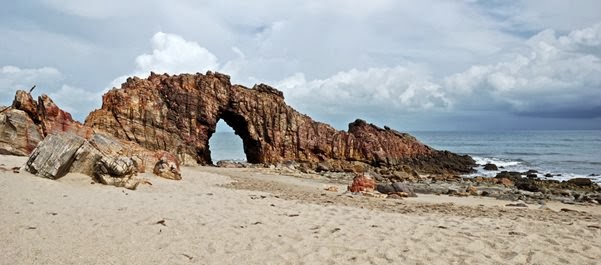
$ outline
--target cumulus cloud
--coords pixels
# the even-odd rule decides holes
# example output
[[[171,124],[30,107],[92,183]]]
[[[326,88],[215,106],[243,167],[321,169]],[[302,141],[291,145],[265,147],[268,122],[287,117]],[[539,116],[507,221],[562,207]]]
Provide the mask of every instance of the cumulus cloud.
[[[279,82],[276,86],[284,91],[286,96],[294,103],[307,108],[315,107],[331,112],[342,112],[354,107],[367,108],[394,109],[398,111],[417,111],[439,109],[446,109],[452,104],[439,85],[430,81],[430,77],[416,65],[408,65],[389,68],[372,68],[362,71],[355,69],[339,73],[327,78],[307,81],[303,73],[298,73]]]
[[[142,54],[136,57],[135,62],[135,69],[133,73],[127,76],[122,76],[116,79],[112,83],[113,86],[117,86],[130,76],[146,77],[150,72],[175,74],[184,73],[206,72],[208,70],[218,70],[220,66],[218,59],[215,55],[205,48],[201,46],[196,42],[186,40],[182,37],[176,34],[170,34],[161,32],[157,32],[150,40],[153,51],[149,54]]]
[[[53,89],[63,81],[63,76],[60,71],[52,67],[30,68],[22,68],[8,65],[10,66],[4,66],[0,68],[0,95],[2,99],[0,103],[7,105],[11,103],[16,90],[29,90],[33,85],[37,85],[38,89],[45,93],[44,90],[46,91]]]
[[[559,36],[552,30],[545,30],[530,38],[518,53],[513,54],[510,59],[494,64],[472,66],[467,71],[449,76],[443,81],[447,90],[452,91],[457,101],[468,97],[471,101],[475,97],[484,98],[490,103],[504,104],[516,113],[541,116],[592,117],[601,117],[601,61],[598,56],[601,46],[601,24],[597,24],[580,30],[575,30],[565,35]],[[471,103],[463,100],[463,104]]]

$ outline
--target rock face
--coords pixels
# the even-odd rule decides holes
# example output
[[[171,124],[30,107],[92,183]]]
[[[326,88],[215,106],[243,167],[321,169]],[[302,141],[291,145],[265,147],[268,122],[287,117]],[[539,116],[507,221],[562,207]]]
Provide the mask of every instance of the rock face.
[[[52,179],[58,179],[68,173],[72,164],[75,159],[75,155],[77,151],[84,143],[85,139],[72,134],[64,134],[58,135],[54,134],[47,137],[31,154],[26,164],[26,170],[39,176]]]
[[[96,181],[105,184],[134,189],[140,183],[145,181],[136,177],[138,172],[145,172],[146,168],[166,167],[167,173],[157,175],[176,180],[181,179],[179,164],[173,160],[174,156],[164,152],[153,152],[140,147],[135,144],[120,140],[101,134],[93,134],[88,140],[71,133],[58,133],[48,135],[32,152],[25,166],[26,170],[39,176],[53,179],[57,179],[70,172],[82,173],[93,177]]]
[[[224,120],[242,139],[247,161],[251,163],[275,164],[287,161],[299,161],[315,165],[326,160],[333,170],[342,170],[350,161],[366,163],[378,167],[397,167],[405,165],[426,173],[467,173],[475,163],[469,156],[460,156],[449,152],[435,150],[421,143],[411,136],[386,127],[382,129],[360,120],[351,123],[347,132],[337,130],[326,124],[317,122],[293,109],[285,103],[283,93],[267,85],[259,84],[250,89],[239,85],[231,85],[229,76],[217,73],[207,72],[207,74],[185,74],[172,76],[151,74],[148,79],[130,78],[118,89],[113,89],[104,95],[102,108],[91,113],[84,124],[94,129],[104,131],[118,138],[133,141],[150,150],[165,150],[174,153],[184,163],[212,164],[209,146],[209,139],[215,131],[218,120]]]
[[[84,138],[89,138],[92,133],[92,129],[84,126],[78,122],[72,119],[70,114],[60,109],[47,95],[41,95],[36,103],[28,92],[18,90],[12,104],[8,109],[0,113],[0,154],[8,154],[25,156],[30,154],[37,145],[40,142],[49,134],[61,132],[66,132],[78,135]]]

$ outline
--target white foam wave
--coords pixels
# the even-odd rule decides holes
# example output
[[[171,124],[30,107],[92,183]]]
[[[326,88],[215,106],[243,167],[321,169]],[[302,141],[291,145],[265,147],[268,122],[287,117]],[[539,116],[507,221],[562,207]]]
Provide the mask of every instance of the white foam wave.
[[[510,160],[506,159],[496,158],[485,157],[481,157],[473,156],[475,157],[471,157],[475,160],[476,163],[482,166],[486,164],[494,164],[498,167],[514,167],[523,164],[523,162],[521,161]]]

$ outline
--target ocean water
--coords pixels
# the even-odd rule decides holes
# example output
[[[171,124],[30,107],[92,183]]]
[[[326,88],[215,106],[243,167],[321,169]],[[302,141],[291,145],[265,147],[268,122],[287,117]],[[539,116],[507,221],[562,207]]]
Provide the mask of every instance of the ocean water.
[[[536,131],[507,131],[449,132],[421,131],[409,132],[421,141],[437,149],[442,149],[472,156],[477,163],[483,165],[487,163],[492,163],[504,168],[498,170],[517,171],[521,172],[533,169],[539,172],[539,177],[544,178],[544,174],[562,175],[553,177],[550,179],[565,180],[577,177],[587,177],[598,183],[601,183],[601,176],[595,176],[601,174],[601,130],[567,130],[545,131]],[[495,176],[499,171],[485,171],[479,166],[476,173],[471,175]]]
[[[553,177],[550,179],[564,180],[576,177],[588,177],[601,184],[601,176],[590,176],[601,174],[601,131],[597,130],[570,131],[562,130],[560,131],[488,131],[466,132],[452,131],[448,132],[440,131],[417,131],[409,132],[422,142],[434,148],[472,156],[478,164],[493,163],[507,171],[526,171],[532,169],[539,171],[539,177],[544,178],[544,174],[562,175]],[[213,161],[226,160],[245,160],[241,139],[233,133],[227,132],[219,132],[214,134],[210,141]],[[499,171],[485,171],[479,166],[476,173],[470,176],[495,176]]]

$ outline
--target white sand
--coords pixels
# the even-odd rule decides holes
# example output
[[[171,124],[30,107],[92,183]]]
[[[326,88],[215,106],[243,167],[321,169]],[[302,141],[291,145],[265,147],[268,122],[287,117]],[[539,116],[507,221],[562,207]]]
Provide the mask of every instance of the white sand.
[[[591,213],[572,212],[558,213],[548,210],[522,209],[508,209],[503,206],[506,202],[477,198],[451,198],[444,196],[421,196],[417,199],[400,201],[342,196],[332,193],[321,195],[324,184],[310,181],[264,174],[259,170],[200,168],[183,168],[183,181],[173,181],[147,176],[153,184],[141,186],[134,191],[91,183],[87,176],[71,174],[57,181],[39,178],[22,171],[18,174],[0,170],[0,264],[389,264],[601,264],[601,236],[599,206],[578,207]],[[218,185],[232,182],[231,178],[223,175],[246,179],[251,184],[260,179],[256,188],[273,191],[271,193],[230,189]],[[25,158],[0,156],[0,166],[7,168],[24,164]],[[456,200],[454,205],[437,203],[449,199]],[[288,200],[306,194],[307,200]],[[401,207],[406,213],[394,212]],[[357,207],[344,206],[357,202]],[[156,223],[164,219],[164,225]]]

